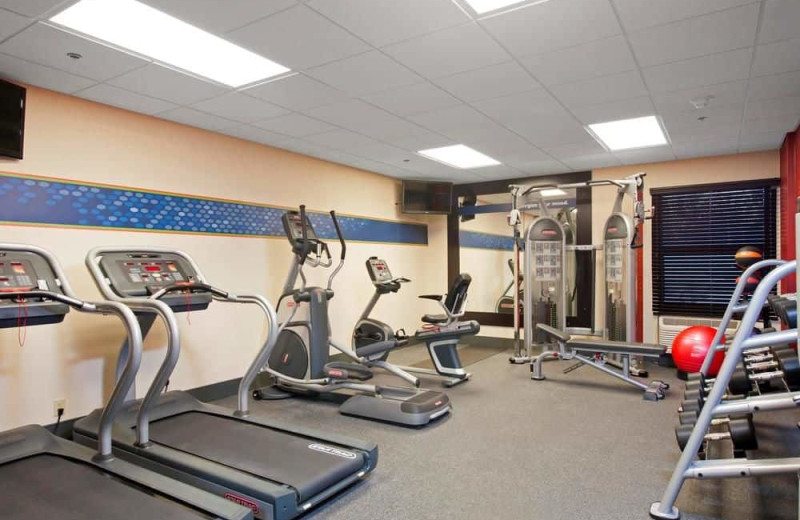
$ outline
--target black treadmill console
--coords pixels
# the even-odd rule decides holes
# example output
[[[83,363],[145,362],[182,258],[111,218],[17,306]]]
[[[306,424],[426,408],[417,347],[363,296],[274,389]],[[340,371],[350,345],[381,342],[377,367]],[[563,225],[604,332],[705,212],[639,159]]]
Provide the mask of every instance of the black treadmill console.
[[[110,284],[112,290],[119,296],[125,298],[147,297],[166,287],[185,284],[187,291],[170,292],[159,299],[167,304],[176,312],[205,310],[213,299],[208,292],[191,292],[191,284],[199,281],[194,270],[180,255],[167,253],[147,253],[130,251],[126,252],[104,254],[100,261],[100,268]]]
[[[285,232],[293,247],[295,246],[303,240],[303,229],[301,217],[299,213],[295,211],[287,211],[282,218]],[[319,239],[315,232],[310,220],[306,215],[306,236],[308,241],[318,241]]]
[[[0,292],[10,293],[23,292],[31,290],[44,290],[53,292],[62,293],[55,274],[45,259],[32,252],[0,251]],[[20,301],[0,299],[0,328],[13,328],[21,325],[30,326],[57,323],[61,322],[69,311],[69,307],[65,304],[38,297],[36,298],[24,298]]]

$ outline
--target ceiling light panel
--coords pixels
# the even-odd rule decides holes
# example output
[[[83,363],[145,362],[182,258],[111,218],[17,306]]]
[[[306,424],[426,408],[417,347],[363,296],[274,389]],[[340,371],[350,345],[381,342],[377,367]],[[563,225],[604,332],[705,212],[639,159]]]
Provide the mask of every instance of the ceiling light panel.
[[[655,116],[644,117],[587,125],[587,131],[607,149],[613,151],[659,146],[668,144],[667,136],[659,119]]]
[[[236,88],[288,72],[288,68],[135,0],[82,0],[51,18],[51,22],[77,32],[202,77]]]
[[[500,10],[500,9],[517,7],[520,4],[534,5],[550,1],[548,0],[539,0],[535,1],[525,0],[462,0],[465,2],[479,15],[485,14]]]
[[[418,151],[418,154],[429,159],[457,168],[464,169],[478,168],[498,165],[502,163],[484,154],[465,145],[455,145]]]

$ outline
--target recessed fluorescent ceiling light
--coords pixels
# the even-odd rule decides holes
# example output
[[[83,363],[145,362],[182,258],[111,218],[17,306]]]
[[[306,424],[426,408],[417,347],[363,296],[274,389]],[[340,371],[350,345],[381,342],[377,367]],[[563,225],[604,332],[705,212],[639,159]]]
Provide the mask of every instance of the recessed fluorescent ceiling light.
[[[83,34],[203,77],[234,87],[238,87],[287,72],[287,68],[225,40],[135,0],[82,0],[51,18],[50,21]]]
[[[526,0],[465,0],[477,14],[483,14],[501,9],[507,7],[526,2]],[[538,0],[540,1],[530,3],[533,5],[546,2],[550,0]]]
[[[560,189],[556,188],[552,189],[547,189],[541,190],[541,195],[544,197],[549,197],[564,196],[568,194],[564,191]]]
[[[430,159],[461,169],[467,169],[491,166],[501,164],[500,162],[465,145],[454,145],[449,146],[418,151],[418,154]]]
[[[667,139],[660,123],[656,116],[647,116],[638,118],[615,121],[588,125],[587,129],[598,141],[611,151],[657,146],[667,144]]]

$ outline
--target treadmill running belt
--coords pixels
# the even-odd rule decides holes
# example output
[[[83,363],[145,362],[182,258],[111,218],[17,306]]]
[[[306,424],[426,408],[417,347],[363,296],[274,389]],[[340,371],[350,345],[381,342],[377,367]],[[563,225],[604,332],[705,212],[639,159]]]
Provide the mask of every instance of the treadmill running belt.
[[[130,520],[134,518],[168,520],[195,520],[209,518],[200,513],[152,495],[90,465],[72,461],[55,455],[35,455],[28,458],[4,464],[0,468],[0,516],[5,519],[26,520],[34,519],[85,520],[92,519],[115,520]]]
[[[298,492],[300,502],[306,500],[365,468],[363,455],[339,446],[310,438],[293,435],[241,420],[199,412],[188,412],[152,422],[150,426],[150,439],[163,445],[202,457],[274,482],[290,486]]]

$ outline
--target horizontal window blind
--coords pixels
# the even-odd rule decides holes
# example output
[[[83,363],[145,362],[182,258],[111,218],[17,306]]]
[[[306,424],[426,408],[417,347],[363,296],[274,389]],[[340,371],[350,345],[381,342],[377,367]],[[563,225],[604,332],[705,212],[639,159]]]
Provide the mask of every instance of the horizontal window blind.
[[[734,253],[744,245],[757,246],[763,250],[766,258],[774,258],[776,254],[776,223],[777,187],[773,180],[651,190],[655,211],[652,232],[653,311],[655,315],[678,315],[712,317],[722,316],[735,286],[735,280],[741,273],[734,262]]]

